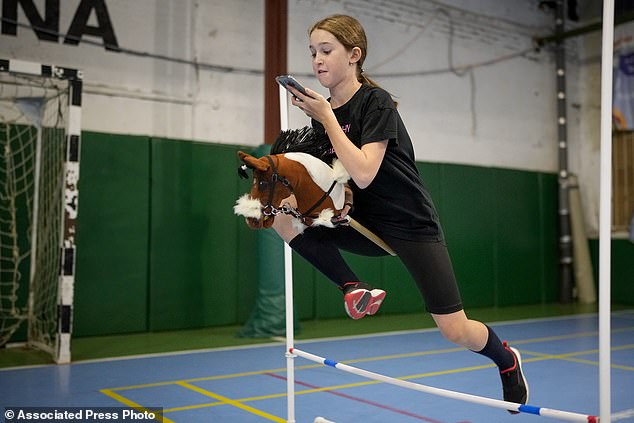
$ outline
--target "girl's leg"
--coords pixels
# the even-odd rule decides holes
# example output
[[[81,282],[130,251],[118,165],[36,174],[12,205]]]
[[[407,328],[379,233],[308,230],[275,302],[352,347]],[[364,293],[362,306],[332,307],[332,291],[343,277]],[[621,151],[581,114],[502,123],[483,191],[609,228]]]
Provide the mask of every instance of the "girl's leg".
[[[480,322],[468,319],[463,310],[448,314],[431,314],[442,333],[447,339],[472,351],[488,357],[498,366],[503,388],[503,397],[505,401],[523,404],[527,403],[529,395],[529,389],[521,367],[521,356],[517,350],[500,341],[495,332],[488,326]],[[508,410],[514,415],[518,412]]]
[[[521,358],[518,351],[509,347],[501,341],[492,329],[481,322],[468,319],[463,309],[459,292],[452,265],[446,246],[441,242],[419,242],[389,239],[388,243],[396,251],[416,282],[425,300],[427,308],[444,337],[450,341],[489,358],[498,366],[502,380],[505,400],[517,403],[526,403],[528,399],[528,386],[521,370]]]
[[[348,265],[341,254],[340,249],[367,256],[380,256],[386,254],[383,250],[351,227],[344,225],[334,228],[328,228],[320,226],[306,228],[302,233],[293,225],[293,217],[286,215],[277,215],[274,222],[273,228],[289,246],[314,266],[318,270],[339,287],[343,288],[345,283],[358,281],[357,276]]]
[[[514,360],[513,353],[506,349],[495,333],[486,325],[478,321],[468,319],[464,311],[460,311],[448,314],[432,314],[433,318],[444,337],[450,341],[466,348],[472,351],[480,353],[488,357],[495,362],[500,370],[504,370],[510,368],[514,365]]]
[[[340,248],[367,255],[384,255],[384,251],[349,226],[342,226],[335,228],[314,227],[306,228],[302,234],[292,225],[292,219],[288,216],[276,216],[273,227],[294,251],[298,253],[329,279],[335,283],[344,294],[344,306],[347,313],[352,319],[359,319],[368,314],[376,314],[385,296],[385,291],[374,288],[360,281],[341,255]]]

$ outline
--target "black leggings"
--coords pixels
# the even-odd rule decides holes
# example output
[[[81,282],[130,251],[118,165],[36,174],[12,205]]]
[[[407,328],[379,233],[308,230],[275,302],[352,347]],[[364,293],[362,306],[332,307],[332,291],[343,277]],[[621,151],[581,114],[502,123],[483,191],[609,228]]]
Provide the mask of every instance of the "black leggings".
[[[397,254],[416,283],[429,312],[435,314],[449,314],[463,309],[461,298],[446,245],[441,241],[410,241],[383,235],[381,237]],[[339,250],[344,250],[355,254],[378,257],[388,255],[385,251],[350,226],[340,226],[336,228],[317,227],[308,228],[289,243],[291,247],[337,285],[342,286],[345,282],[358,281],[357,276],[344,260]]]

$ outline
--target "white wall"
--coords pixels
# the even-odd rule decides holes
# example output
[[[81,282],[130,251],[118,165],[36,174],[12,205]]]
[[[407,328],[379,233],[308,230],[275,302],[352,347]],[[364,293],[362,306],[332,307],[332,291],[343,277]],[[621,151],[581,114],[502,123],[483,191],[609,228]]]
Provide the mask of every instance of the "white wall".
[[[289,21],[289,70],[294,73],[311,74],[306,30],[317,18],[333,13],[348,13],[358,17],[365,27],[369,40],[368,57],[364,66],[368,74],[398,98],[400,111],[414,142],[418,160],[461,163],[549,171],[556,171],[555,79],[551,53],[538,54],[531,53],[492,65],[474,68],[472,75],[458,76],[449,70],[449,18],[450,14],[454,29],[452,53],[454,67],[482,63],[532,49],[532,35],[547,34],[552,25],[553,15],[537,10],[537,2],[529,0],[514,0],[501,7],[496,1],[379,1],[352,1],[301,0],[291,3]],[[305,122],[297,111],[290,122],[296,126]],[[317,83],[314,78],[302,77],[303,81],[314,89]],[[413,76],[397,76],[403,72],[421,73]]]
[[[198,66],[129,55],[82,43],[77,46],[41,41],[27,28],[18,28],[17,37],[0,33],[0,56],[80,68],[84,71],[84,90],[83,129],[115,133],[139,134],[230,143],[260,144],[263,124],[262,74],[216,72],[208,69],[209,64],[263,70],[264,5],[262,1],[242,0],[223,1],[189,0],[105,0],[120,48],[198,62]],[[66,32],[80,0],[65,0],[61,2],[60,31]],[[96,16],[92,13],[89,25],[98,26]],[[44,0],[35,0],[43,16]],[[29,23],[20,8],[19,22]],[[85,36],[86,40],[102,42],[101,37]]]
[[[358,17],[366,27],[369,39],[369,54],[365,69],[398,98],[402,114],[414,140],[420,160],[452,162],[553,171],[555,167],[553,72],[550,53],[534,54],[474,69],[473,75],[457,76],[448,70],[448,12],[454,24],[453,63],[458,66],[496,59],[531,47],[531,35],[547,32],[553,17],[538,10],[534,0],[513,0],[500,9],[497,1],[446,0],[444,7],[432,1],[322,0],[290,0],[289,5],[289,72],[310,75],[306,30],[318,18],[336,12],[350,13]],[[264,2],[251,0],[224,1],[220,0],[105,0],[120,47],[198,62],[199,67],[118,53],[83,43],[77,46],[41,41],[28,28],[19,28],[17,37],[1,34],[0,55],[77,67],[84,70],[86,94],[83,125],[85,129],[118,133],[147,134],[177,138],[257,145],[262,142],[264,109],[262,73],[264,56]],[[60,30],[65,33],[80,0],[67,0],[62,3]],[[448,71],[428,76],[397,77],[388,75],[404,71],[431,71],[444,69]],[[222,72],[206,69],[209,64],[251,70],[255,72]],[[307,122],[301,114],[293,113],[292,125],[299,126]],[[314,78],[304,77],[305,82],[317,89]],[[102,41],[96,36],[85,36],[87,40]],[[19,20],[28,23],[21,10]],[[90,23],[97,26],[96,17],[92,15]],[[42,14],[44,0],[37,3]]]
[[[320,89],[311,74],[306,30],[316,20],[328,14],[341,12],[355,15],[365,26],[370,41],[365,70],[398,98],[401,113],[413,139],[419,160],[556,172],[557,166],[556,104],[554,59],[551,48],[516,56],[532,49],[532,36],[552,33],[553,12],[538,10],[536,0],[439,0],[289,0],[289,70],[314,89]],[[89,130],[258,146],[263,141],[264,0],[104,0],[120,47],[190,61],[185,64],[114,52],[84,42],[77,46],[41,41],[27,28],[19,28],[17,37],[0,33],[0,57],[46,62],[83,69],[86,78],[82,129]],[[598,161],[599,45],[594,35],[569,44],[568,78],[571,168],[580,174],[591,227],[597,195]],[[66,32],[80,0],[60,1],[60,32]],[[487,63],[460,77],[449,69],[450,45],[454,67]],[[291,126],[304,126],[309,120],[295,109],[291,115]],[[45,0],[33,1],[43,14]],[[98,37],[85,35],[84,40],[103,41]],[[18,20],[28,23],[21,9]],[[96,17],[92,15],[89,24],[97,26]],[[453,37],[449,36],[450,21],[453,25]],[[229,72],[217,69],[221,66],[233,69]],[[414,75],[397,76],[404,71]]]

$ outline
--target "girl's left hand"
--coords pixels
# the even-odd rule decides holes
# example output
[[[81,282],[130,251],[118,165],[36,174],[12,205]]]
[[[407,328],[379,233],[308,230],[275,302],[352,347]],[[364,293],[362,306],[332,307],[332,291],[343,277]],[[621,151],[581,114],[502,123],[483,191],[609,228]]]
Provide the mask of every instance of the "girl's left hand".
[[[346,203],[339,216],[339,220],[347,220],[347,217],[353,209],[353,207],[352,203]]]
[[[347,184],[344,188],[345,193],[344,194],[344,202],[345,200],[344,206],[336,220],[340,222],[343,221],[348,221],[347,217],[353,210],[353,192]]]

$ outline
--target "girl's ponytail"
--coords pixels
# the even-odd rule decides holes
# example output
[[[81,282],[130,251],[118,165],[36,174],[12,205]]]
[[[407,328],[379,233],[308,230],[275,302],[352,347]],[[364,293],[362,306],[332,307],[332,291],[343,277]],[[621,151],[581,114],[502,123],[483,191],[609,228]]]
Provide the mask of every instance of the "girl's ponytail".
[[[357,78],[360,83],[365,84],[375,87],[381,87],[376,82],[367,76],[364,72],[362,68],[359,68],[358,71],[358,76]]]

